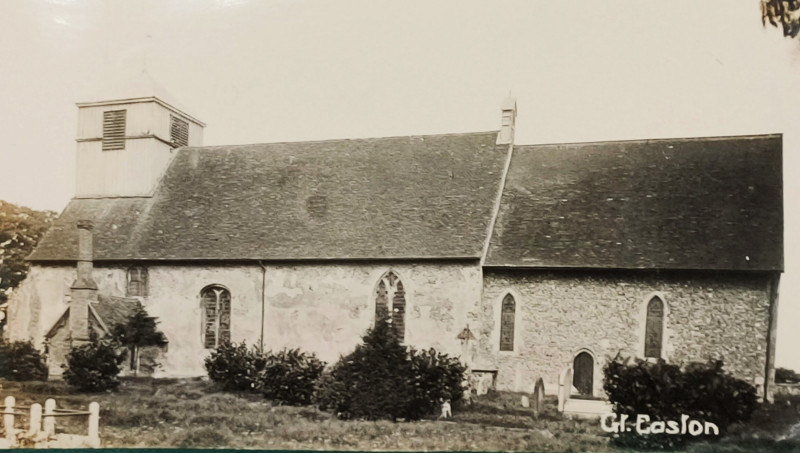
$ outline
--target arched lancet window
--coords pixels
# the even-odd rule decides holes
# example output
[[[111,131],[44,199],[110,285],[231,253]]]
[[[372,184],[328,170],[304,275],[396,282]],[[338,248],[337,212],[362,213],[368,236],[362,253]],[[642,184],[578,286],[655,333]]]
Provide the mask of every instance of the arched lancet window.
[[[203,289],[201,293],[201,297],[203,316],[203,343],[205,348],[210,349],[214,349],[225,343],[230,342],[230,321],[231,299],[230,292],[223,287],[217,285],[213,285]]]
[[[148,292],[148,278],[147,269],[144,267],[132,267],[127,270],[127,275],[126,296],[131,297],[137,296],[146,297]]]
[[[513,351],[514,349],[515,312],[515,301],[512,295],[508,293],[503,300],[501,310],[500,335],[500,351]]]
[[[387,319],[392,325],[400,341],[404,341],[404,332],[405,308],[406,304],[404,287],[398,276],[393,271],[389,271],[379,280],[376,291],[376,322],[382,319]]]
[[[662,353],[664,318],[664,302],[658,297],[654,297],[648,302],[647,309],[645,329],[644,354],[646,358],[662,358]]]

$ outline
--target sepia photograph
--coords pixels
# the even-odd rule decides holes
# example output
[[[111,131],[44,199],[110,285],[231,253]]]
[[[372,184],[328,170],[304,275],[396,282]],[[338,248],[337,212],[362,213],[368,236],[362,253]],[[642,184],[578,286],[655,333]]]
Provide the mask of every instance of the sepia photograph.
[[[800,104],[800,0],[617,0],[564,2],[537,0],[0,0],[0,295],[0,449],[200,449],[378,451],[800,451],[800,177]]]

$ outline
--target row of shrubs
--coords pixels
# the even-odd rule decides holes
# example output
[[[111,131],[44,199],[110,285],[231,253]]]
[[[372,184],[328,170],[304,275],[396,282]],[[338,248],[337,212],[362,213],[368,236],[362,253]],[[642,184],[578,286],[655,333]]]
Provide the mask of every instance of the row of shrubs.
[[[388,419],[416,420],[433,413],[446,401],[456,405],[462,398],[465,368],[458,359],[432,350],[420,351],[401,345],[389,322],[379,322],[364,335],[363,341],[353,352],[328,367],[314,355],[294,349],[265,353],[244,344],[223,345],[206,359],[205,366],[210,379],[226,390],[260,392],[267,398],[280,404],[295,405],[317,404],[322,410],[332,410],[341,418]]]
[[[210,379],[219,385],[221,389],[229,391],[254,391],[262,393],[267,398],[280,404],[291,405],[306,405],[312,402],[316,382],[322,374],[325,364],[313,354],[309,354],[296,349],[287,349],[276,353],[259,351],[256,347],[248,348],[245,343],[220,345],[204,362]]]
[[[121,370],[121,364],[125,357],[125,352],[120,352],[120,346],[109,340],[99,340],[94,336],[89,343],[71,349],[66,358],[63,375],[65,382],[76,389],[83,391],[99,391],[112,389],[120,385],[117,377]],[[46,380],[48,376],[48,369],[45,357],[30,341],[18,341],[7,343],[0,340],[0,379],[12,381],[27,381]]]
[[[390,419],[415,420],[435,412],[445,400],[457,405],[462,400],[465,368],[458,360],[433,350],[419,351],[400,344],[389,323],[382,322],[369,330],[355,350],[328,367],[313,354],[293,349],[265,353],[244,344],[224,344],[207,358],[205,364],[209,377],[224,390],[257,392],[278,404],[295,405],[317,404],[321,409],[332,410],[341,418]],[[624,414],[634,421],[639,413],[648,415],[651,421],[679,420],[683,416],[716,424],[722,434],[734,423],[746,421],[757,407],[756,390],[752,385],[725,372],[721,360],[681,366],[660,361],[629,360],[618,357],[608,362],[604,369],[604,389],[618,416]],[[124,355],[114,343],[95,339],[90,343],[73,349],[68,356],[64,377],[68,384],[85,391],[94,391],[115,388],[119,383],[117,378]],[[29,342],[0,343],[0,378],[11,380],[36,380],[48,377],[43,355]],[[634,431],[613,434],[613,441],[616,445],[640,449],[675,448],[683,446],[690,438],[685,435],[657,434],[639,435]]]

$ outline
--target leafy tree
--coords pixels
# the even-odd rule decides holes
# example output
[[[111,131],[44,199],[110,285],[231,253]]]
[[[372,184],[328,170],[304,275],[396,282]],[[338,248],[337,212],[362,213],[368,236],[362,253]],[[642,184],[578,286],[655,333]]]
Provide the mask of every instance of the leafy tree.
[[[800,0],[761,0],[762,23],[765,27],[767,22],[776,27],[781,25],[784,35],[793,38],[800,34]]]
[[[130,367],[136,377],[138,373],[139,365],[139,357],[141,348],[153,346],[163,346],[167,344],[167,340],[163,333],[157,329],[157,323],[154,318],[150,316],[142,306],[137,305],[134,311],[128,318],[126,322],[115,325],[112,329],[111,333],[113,338],[121,345],[126,347],[129,353]]]
[[[0,304],[6,302],[8,295],[12,289],[17,287],[27,274],[30,266],[24,260],[33,250],[45,232],[49,229],[57,215],[54,211],[38,211],[0,200]]]
[[[795,383],[800,383],[800,374],[799,374],[793,370],[785,368],[775,368],[775,383],[788,383],[790,384]]]

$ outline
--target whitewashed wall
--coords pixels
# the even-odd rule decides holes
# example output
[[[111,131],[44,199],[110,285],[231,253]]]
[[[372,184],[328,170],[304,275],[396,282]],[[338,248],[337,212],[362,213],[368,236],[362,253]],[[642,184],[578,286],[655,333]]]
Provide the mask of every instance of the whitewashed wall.
[[[433,348],[455,355],[461,354],[461,343],[456,337],[468,323],[474,327],[480,315],[481,273],[478,264],[340,264],[266,265],[264,320],[264,348],[273,350],[296,347],[317,353],[322,359],[330,362],[351,351],[364,333],[374,323],[376,286],[380,277],[389,270],[394,271],[404,284],[406,293],[406,344],[421,348]],[[149,313],[157,318],[170,343],[163,362],[165,376],[204,375],[203,360],[208,354],[201,341],[201,289],[213,283],[230,289],[232,309],[232,341],[258,344],[261,334],[262,268],[256,265],[250,266],[149,266],[149,296],[142,300]],[[44,335],[67,307],[69,288],[76,275],[73,268],[60,266],[34,266],[24,284],[12,295],[8,334],[13,339],[32,339],[40,345]],[[114,268],[95,268],[93,275],[102,294],[125,296],[125,268]]]

